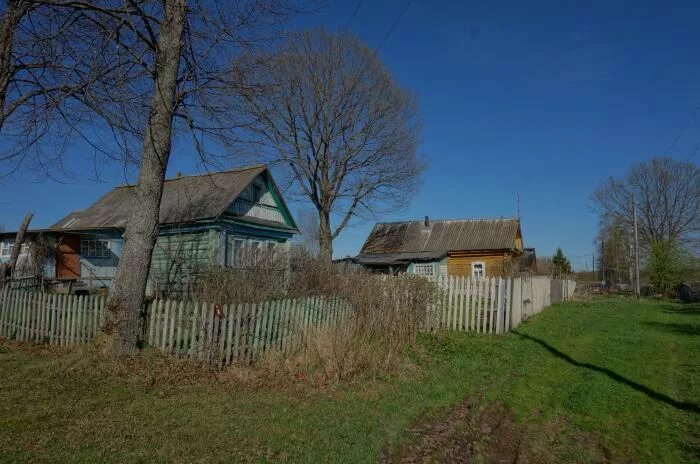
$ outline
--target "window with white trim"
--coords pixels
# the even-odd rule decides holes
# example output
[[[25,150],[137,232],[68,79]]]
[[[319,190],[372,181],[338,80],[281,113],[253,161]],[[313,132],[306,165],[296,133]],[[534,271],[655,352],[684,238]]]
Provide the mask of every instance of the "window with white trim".
[[[91,239],[87,239],[85,240],[81,240],[81,257],[88,258],[109,258],[110,256],[109,242],[107,240]]]
[[[245,240],[241,239],[234,239],[232,248],[229,259],[229,265],[233,267],[237,267],[242,266],[245,262],[245,255],[244,257],[245,249]]]
[[[8,242],[0,242],[0,257],[10,257],[13,251],[14,247],[14,241],[10,241]],[[29,251],[29,247],[27,243],[23,243],[20,252],[20,256],[27,255]]]
[[[6,242],[0,242],[0,257],[10,257],[11,255],[14,244],[13,242],[9,242],[5,241]]]
[[[431,263],[421,263],[417,264],[414,264],[413,269],[414,274],[426,277],[434,277],[434,265]]]
[[[473,262],[472,265],[472,277],[476,278],[477,279],[482,279],[486,276],[485,269],[485,263],[483,262]]]

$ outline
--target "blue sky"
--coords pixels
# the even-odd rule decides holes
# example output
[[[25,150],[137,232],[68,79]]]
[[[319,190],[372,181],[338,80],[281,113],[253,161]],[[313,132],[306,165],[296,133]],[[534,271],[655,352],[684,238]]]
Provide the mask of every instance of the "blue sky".
[[[400,84],[417,94],[424,126],[420,151],[429,164],[421,189],[406,210],[376,218],[380,220],[420,219],[426,214],[434,218],[494,217],[516,215],[516,194],[520,195],[525,245],[536,247],[540,256],[550,255],[559,244],[580,270],[590,261],[597,222],[588,198],[597,184],[609,176],[622,176],[631,164],[664,154],[686,159],[700,151],[700,114],[686,125],[700,99],[700,61],[698,57],[700,4],[693,2],[595,2],[437,2],[414,0],[379,53]],[[35,213],[34,227],[47,226],[71,210],[85,207],[114,185],[125,182],[118,168],[105,167],[98,182],[88,148],[72,146],[71,177],[60,183],[37,180],[28,169],[0,182],[0,224],[14,230],[27,210]],[[405,0],[362,1],[349,27],[371,46],[376,48],[406,4]],[[322,10],[296,21],[295,28],[321,24],[332,30],[346,27],[357,2],[329,2]],[[373,223],[365,221],[346,230],[335,242],[336,255],[356,254]],[[186,146],[176,146],[170,173],[194,171],[194,156]],[[293,210],[305,207],[294,203]]]

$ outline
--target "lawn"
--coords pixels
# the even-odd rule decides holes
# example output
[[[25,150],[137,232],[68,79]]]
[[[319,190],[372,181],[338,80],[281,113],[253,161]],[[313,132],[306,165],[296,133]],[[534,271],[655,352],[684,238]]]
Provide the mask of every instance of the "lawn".
[[[414,357],[414,368],[390,377],[319,389],[308,387],[254,389],[210,382],[174,386],[161,382],[148,385],[120,375],[71,367],[76,361],[76,353],[49,353],[0,343],[0,461],[9,462],[364,462],[414,460],[459,461],[460,456],[470,456],[474,462],[489,462],[503,458],[513,462],[624,462],[679,463],[700,461],[700,306],[611,298],[585,303],[559,304],[547,309],[505,337],[455,334],[422,337]]]

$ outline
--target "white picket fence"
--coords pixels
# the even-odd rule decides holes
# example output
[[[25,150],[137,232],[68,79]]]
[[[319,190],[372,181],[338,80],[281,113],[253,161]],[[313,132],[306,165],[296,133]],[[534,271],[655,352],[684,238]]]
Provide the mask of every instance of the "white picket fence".
[[[308,329],[332,327],[342,323],[350,316],[352,308],[341,299],[333,297],[311,297],[307,298],[269,301],[263,303],[222,305],[168,300],[155,300],[147,307],[143,336],[147,344],[177,357],[184,357],[223,365],[233,363],[250,363],[264,353],[274,350],[286,352],[297,349]],[[437,281],[439,289],[437,301],[427,308],[424,331],[446,330],[496,334],[507,332],[555,301],[570,299],[575,287],[575,282],[538,277],[473,279],[464,277],[444,277]],[[88,343],[99,331],[105,319],[105,298],[100,296],[77,296],[39,293],[6,289],[0,293],[0,337],[19,341],[67,346]]]
[[[103,321],[105,298],[98,296],[74,296],[31,292],[6,289],[0,293],[0,336],[24,342],[44,343],[65,346],[87,343],[100,331]]]
[[[440,290],[438,303],[430,310],[426,324],[428,330],[441,329],[445,330],[500,334],[516,328],[520,323],[553,303],[552,299],[553,289],[557,290],[555,300],[567,300],[572,297],[575,287],[575,281],[551,279],[545,276],[509,278],[486,278],[478,279],[456,276],[443,276],[437,280]]]

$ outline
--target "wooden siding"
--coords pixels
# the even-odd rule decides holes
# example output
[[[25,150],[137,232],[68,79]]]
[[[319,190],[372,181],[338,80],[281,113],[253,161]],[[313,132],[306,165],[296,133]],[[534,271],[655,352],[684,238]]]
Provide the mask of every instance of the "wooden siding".
[[[505,277],[510,275],[512,266],[512,253],[507,251],[499,252],[457,252],[449,253],[448,258],[447,271],[449,276],[463,276],[470,277],[472,274],[472,264],[480,262],[485,263],[485,277]]]
[[[279,223],[281,224],[285,224],[284,218],[278,207],[264,204],[253,203],[245,199],[239,198],[233,202],[228,211],[235,216],[256,218]]]
[[[266,182],[264,178],[260,175],[251,182],[243,191],[240,195],[228,208],[228,213],[244,218],[248,217],[253,218],[261,219],[282,224],[286,224],[281,204],[276,199],[271,189],[271,185]],[[254,187],[260,188],[258,197],[254,196]]]
[[[159,236],[153,253],[150,276],[151,292],[168,291],[182,291],[182,287],[188,283],[191,275],[210,265],[218,264],[220,247],[220,235],[218,231],[211,229],[210,230],[176,233]]]

